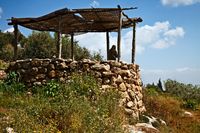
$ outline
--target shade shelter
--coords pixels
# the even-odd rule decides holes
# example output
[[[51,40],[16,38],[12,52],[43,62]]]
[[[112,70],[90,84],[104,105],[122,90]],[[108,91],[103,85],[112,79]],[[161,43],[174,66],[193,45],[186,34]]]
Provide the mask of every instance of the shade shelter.
[[[74,35],[81,34],[89,32],[106,32],[107,42],[107,54],[108,56],[109,44],[109,32],[118,32],[117,48],[118,54],[118,61],[120,61],[121,53],[120,46],[121,48],[121,29],[132,27],[134,32],[133,34],[132,63],[134,63],[135,53],[135,27],[136,23],[141,22],[142,22],[142,18],[130,18],[122,11],[135,9],[137,8],[121,8],[119,5],[118,8],[99,8],[77,9],[71,9],[71,10],[66,8],[52,12],[52,13],[40,17],[34,18],[11,18],[9,23],[7,24],[9,25],[13,25],[14,27],[15,43],[14,54],[16,58],[17,56],[17,46],[18,40],[17,36],[18,32],[18,25],[34,30],[43,31],[49,31],[56,32],[58,33],[57,52],[58,53],[57,57],[61,59],[61,50],[62,46],[61,35],[64,34],[70,35],[72,44],[71,45],[71,57],[73,60],[73,45]]]

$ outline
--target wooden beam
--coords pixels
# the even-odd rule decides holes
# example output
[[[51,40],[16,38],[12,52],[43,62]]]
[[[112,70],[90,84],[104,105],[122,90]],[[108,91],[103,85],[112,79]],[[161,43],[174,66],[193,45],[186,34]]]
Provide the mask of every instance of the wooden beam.
[[[14,29],[14,60],[17,60],[18,54],[18,45],[17,47],[18,43],[18,25],[16,24],[13,25]]]
[[[57,32],[57,58],[61,58],[62,48],[62,34],[59,32]]]
[[[109,33],[110,32],[106,32],[106,37],[107,49],[107,59],[108,61],[109,50],[109,46],[110,48],[109,44],[110,46]]]
[[[58,55],[59,60],[60,59],[62,55],[62,36],[61,27],[61,23],[62,19],[60,15],[58,22],[58,36],[57,49],[58,54],[57,52]]]
[[[133,32],[132,45],[132,61],[133,65],[135,62],[135,58],[136,46],[135,41],[136,31],[135,27],[136,29],[136,22],[134,22],[133,25]]]
[[[118,38],[117,42],[118,56],[118,63],[120,61],[121,53],[121,35],[122,21],[122,10],[119,10],[119,16],[118,29]],[[120,6],[117,7],[120,9]]]
[[[74,34],[71,34],[71,59],[74,60]]]

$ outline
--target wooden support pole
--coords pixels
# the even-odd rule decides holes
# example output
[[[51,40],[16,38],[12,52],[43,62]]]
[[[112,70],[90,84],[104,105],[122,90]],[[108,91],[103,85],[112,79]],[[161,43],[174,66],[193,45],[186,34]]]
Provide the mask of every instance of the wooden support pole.
[[[133,65],[135,62],[135,58],[136,46],[135,42],[136,32],[136,24],[134,21],[133,26],[133,32],[132,45],[132,61]]]
[[[118,57],[118,63],[120,61],[121,53],[121,35],[122,21],[122,12],[123,11],[119,10],[119,18],[118,31],[118,38],[117,43]],[[120,8],[120,6],[117,7]]]
[[[59,20],[58,24],[59,22],[58,27],[59,25],[58,33],[58,37],[57,46],[57,50],[58,54],[57,52],[58,56],[57,56],[60,60],[62,53],[62,39],[61,26],[61,18],[60,16]]]
[[[74,60],[74,34],[71,34],[71,59]]]
[[[18,25],[16,24],[14,24],[14,60],[17,60],[18,54]]]
[[[62,50],[62,34],[59,32],[57,32],[57,58],[61,59],[59,58],[61,58]]]
[[[107,49],[107,59],[108,61],[109,50],[109,46],[110,48],[109,44],[110,46],[109,33],[110,32],[106,32],[106,37]]]

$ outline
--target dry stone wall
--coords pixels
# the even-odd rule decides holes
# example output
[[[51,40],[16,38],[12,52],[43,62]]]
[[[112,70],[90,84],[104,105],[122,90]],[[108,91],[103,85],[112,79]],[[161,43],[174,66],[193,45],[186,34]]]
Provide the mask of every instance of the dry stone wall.
[[[104,61],[102,62],[92,61],[88,59],[84,59],[81,61],[73,61],[70,59],[27,59],[25,60],[19,60],[15,62],[10,63],[8,71],[13,71],[17,72],[20,76],[20,80],[26,84],[27,86],[40,85],[44,84],[50,80],[55,79],[61,82],[67,82],[70,78],[73,72],[84,73],[90,73],[96,77],[101,86],[100,90],[105,91],[108,89],[116,89],[121,94],[122,98],[119,104],[125,107],[125,112],[129,115],[138,118],[139,114],[145,111],[145,108],[142,99],[143,95],[142,94],[142,84],[139,72],[139,66],[135,64],[127,64],[122,62],[112,61]]]

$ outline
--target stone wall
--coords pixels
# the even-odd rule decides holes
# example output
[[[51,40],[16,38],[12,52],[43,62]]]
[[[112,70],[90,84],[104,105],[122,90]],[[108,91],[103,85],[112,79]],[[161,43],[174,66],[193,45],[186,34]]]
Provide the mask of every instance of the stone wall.
[[[70,59],[27,59],[25,60],[19,60],[15,62],[10,63],[8,71],[16,71],[20,76],[21,81],[25,83],[28,86],[38,85],[45,84],[48,80],[56,79],[62,82],[67,82],[70,78],[73,72],[83,73],[90,73],[95,76],[101,85],[101,90],[104,91],[107,89],[117,89],[120,94],[121,94],[122,98],[120,101],[120,105],[125,107],[125,112],[129,115],[134,117],[138,117],[139,113],[146,111],[142,100],[142,84],[139,72],[139,66],[135,64],[127,64],[122,62],[112,61],[106,61],[102,62],[92,61],[88,59],[84,59],[81,61],[73,61]]]

